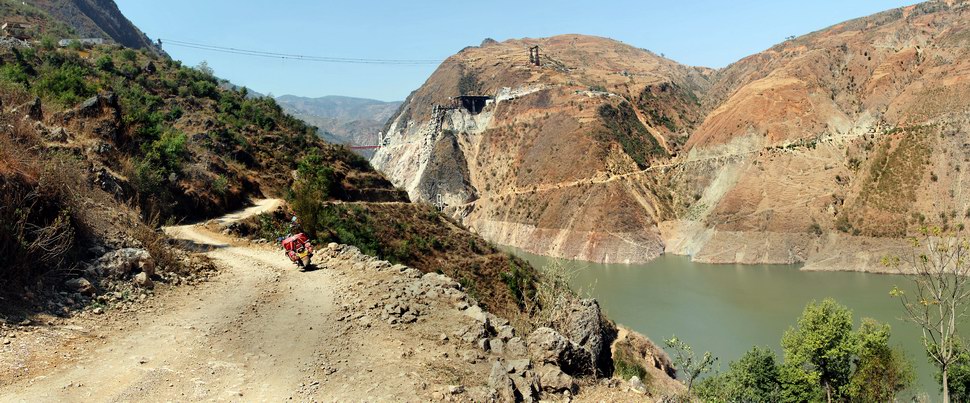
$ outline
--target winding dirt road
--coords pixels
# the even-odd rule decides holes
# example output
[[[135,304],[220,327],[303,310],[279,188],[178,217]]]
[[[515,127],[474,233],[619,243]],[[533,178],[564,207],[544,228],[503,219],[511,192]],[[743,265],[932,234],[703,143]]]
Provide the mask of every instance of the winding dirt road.
[[[96,320],[83,326],[70,326],[49,337],[50,346],[37,346],[22,353],[23,373],[10,384],[0,381],[0,401],[54,402],[75,401],[276,401],[290,399],[305,401],[426,400],[435,377],[420,362],[428,362],[437,352],[430,340],[439,333],[416,334],[414,330],[384,333],[372,328],[368,337],[355,336],[359,328],[348,323],[348,303],[363,302],[357,294],[366,280],[361,274],[346,270],[335,270],[326,259],[316,260],[319,270],[298,273],[280,251],[266,245],[255,245],[225,237],[209,226],[193,225],[165,228],[169,236],[193,243],[216,262],[221,274],[197,287],[181,287],[153,298],[156,309],[133,317]],[[213,221],[224,224],[276,208],[277,200],[264,200],[248,210]],[[335,289],[346,295],[335,296]]]

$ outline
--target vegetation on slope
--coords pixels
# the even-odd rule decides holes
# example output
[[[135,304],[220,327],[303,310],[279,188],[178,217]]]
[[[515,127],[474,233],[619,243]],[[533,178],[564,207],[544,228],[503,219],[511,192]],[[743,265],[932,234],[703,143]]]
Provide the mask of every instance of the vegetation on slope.
[[[605,130],[596,134],[597,140],[604,143],[615,141],[619,143],[625,153],[631,157],[641,169],[648,167],[652,158],[669,156],[660,143],[647,130],[639,120],[631,105],[623,101],[619,105],[603,104],[598,110],[599,115],[605,125]]]
[[[298,161],[309,155],[332,172],[332,191],[325,194],[329,200],[355,200],[363,197],[402,201],[406,198],[366,162],[343,147],[326,144],[315,136],[315,129],[285,114],[273,99],[250,97],[246,88],[237,89],[216,78],[204,64],[195,69],[148,50],[138,51],[113,45],[56,47],[54,39],[71,31],[47,14],[25,3],[2,1],[0,10],[9,20],[30,22],[33,28],[25,33],[31,45],[0,48],[0,119],[8,129],[0,133],[0,194],[4,197],[0,213],[0,293],[23,292],[23,286],[49,289],[69,276],[77,277],[87,260],[99,257],[94,248],[146,247],[160,260],[169,254],[157,234],[143,228],[169,222],[213,216],[243,206],[250,197],[286,193]]]

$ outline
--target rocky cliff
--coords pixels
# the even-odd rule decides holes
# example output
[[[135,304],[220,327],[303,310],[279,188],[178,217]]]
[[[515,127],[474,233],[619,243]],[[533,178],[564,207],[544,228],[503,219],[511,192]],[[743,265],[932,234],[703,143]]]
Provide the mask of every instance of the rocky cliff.
[[[123,15],[113,0],[31,0],[26,2],[41,9],[70,26],[78,37],[110,39],[126,47],[138,49],[157,49],[155,44],[138,28]]]
[[[970,12],[964,3],[927,2],[850,21],[785,42],[719,70],[683,66],[648,52],[606,39],[573,35],[492,43],[466,49],[445,61],[420,89],[414,92],[388,127],[387,145],[371,161],[415,199],[442,202],[451,213],[491,240],[543,254],[604,262],[643,262],[665,252],[691,255],[697,260],[709,262],[778,263],[808,262],[813,268],[873,270],[881,254],[899,245],[893,241],[928,223],[955,228],[968,214],[967,182],[960,170],[967,156],[967,52]],[[482,111],[461,106],[462,95],[490,96]],[[540,47],[540,66],[530,63],[528,47]]]

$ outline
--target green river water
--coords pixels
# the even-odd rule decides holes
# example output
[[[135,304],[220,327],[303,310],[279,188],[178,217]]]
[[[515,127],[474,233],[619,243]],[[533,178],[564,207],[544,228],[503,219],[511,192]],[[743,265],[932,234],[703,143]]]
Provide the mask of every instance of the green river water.
[[[597,299],[610,318],[649,337],[658,345],[674,334],[693,346],[696,351],[710,351],[718,358],[722,370],[754,345],[771,347],[781,357],[780,341],[784,331],[794,324],[808,302],[831,297],[852,310],[857,326],[862,317],[870,317],[892,326],[891,344],[901,346],[916,370],[917,378],[913,393],[925,394],[936,400],[941,393],[934,379],[935,369],[928,361],[922,347],[919,328],[913,324],[902,320],[903,311],[899,301],[890,297],[889,293],[895,284],[908,289],[909,280],[901,276],[843,272],[804,272],[796,265],[719,265],[695,263],[683,256],[665,255],[649,263],[636,265],[566,262],[567,267],[574,272],[573,285],[575,289],[588,291],[591,296]],[[542,269],[555,259],[531,254],[512,248],[506,249]],[[970,330],[964,323],[963,332]]]

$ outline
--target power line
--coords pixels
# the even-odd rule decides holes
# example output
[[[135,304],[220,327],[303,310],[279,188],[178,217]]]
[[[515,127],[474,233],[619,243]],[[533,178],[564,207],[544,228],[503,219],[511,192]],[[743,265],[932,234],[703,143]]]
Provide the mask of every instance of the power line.
[[[316,56],[260,51],[212,45],[168,39],[160,39],[164,44],[201,50],[256,57],[317,62],[334,63],[369,64],[406,65],[421,65],[438,64],[442,62],[441,60],[422,59],[377,59],[355,58],[348,58],[321,56]]]

